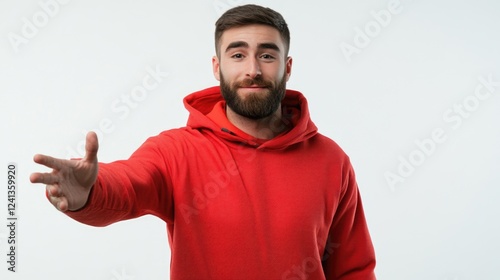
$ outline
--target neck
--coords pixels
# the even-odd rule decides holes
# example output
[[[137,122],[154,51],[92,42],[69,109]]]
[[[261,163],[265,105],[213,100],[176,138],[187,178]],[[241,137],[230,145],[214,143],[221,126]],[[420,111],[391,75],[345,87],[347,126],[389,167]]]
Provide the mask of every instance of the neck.
[[[287,129],[287,127],[283,121],[282,116],[281,104],[276,111],[271,115],[265,118],[255,120],[240,115],[236,113],[230,108],[226,105],[226,114],[229,121],[242,131],[256,138],[269,140],[275,137]]]

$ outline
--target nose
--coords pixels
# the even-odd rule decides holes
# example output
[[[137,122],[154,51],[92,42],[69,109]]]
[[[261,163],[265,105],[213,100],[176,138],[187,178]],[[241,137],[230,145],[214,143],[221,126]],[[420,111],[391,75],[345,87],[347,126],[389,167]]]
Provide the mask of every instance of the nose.
[[[262,75],[260,65],[257,59],[253,58],[247,60],[248,65],[247,66],[247,72],[246,76],[253,79],[257,77]]]

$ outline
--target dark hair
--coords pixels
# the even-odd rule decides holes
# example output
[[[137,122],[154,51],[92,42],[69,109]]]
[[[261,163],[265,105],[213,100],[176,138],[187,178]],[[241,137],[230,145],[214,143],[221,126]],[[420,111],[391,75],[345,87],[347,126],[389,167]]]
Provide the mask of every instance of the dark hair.
[[[251,4],[238,6],[228,10],[216,21],[215,38],[215,46],[218,57],[220,53],[220,39],[224,31],[234,27],[239,27],[254,24],[260,24],[273,27],[278,30],[285,45],[285,58],[288,54],[290,43],[290,33],[287,24],[281,14],[269,8]]]

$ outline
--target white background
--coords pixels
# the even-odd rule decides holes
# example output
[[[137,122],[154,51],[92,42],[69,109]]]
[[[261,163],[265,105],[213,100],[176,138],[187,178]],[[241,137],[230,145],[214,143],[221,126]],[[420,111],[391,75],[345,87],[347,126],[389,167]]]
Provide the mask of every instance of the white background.
[[[380,26],[372,13],[388,9],[389,1],[255,1],[280,11],[288,22],[292,36],[290,55],[294,58],[293,73],[287,88],[301,90],[308,99],[313,120],[322,133],[336,140],[352,158],[378,260],[376,271],[379,279],[398,280],[467,280],[498,279],[500,217],[500,86],[491,87],[492,93],[480,85],[479,77],[500,82],[500,3],[493,0],[460,1],[402,0],[393,3],[398,10]],[[0,262],[0,279],[168,279],[170,255],[164,222],[149,216],[100,228],[83,225],[56,211],[45,199],[44,186],[29,183],[29,173],[46,169],[32,163],[32,155],[42,153],[63,157],[72,156],[69,150],[77,151],[86,131],[99,129],[101,121],[108,122],[108,132],[101,132],[99,160],[106,162],[126,158],[148,137],[185,124],[187,115],[181,99],[189,93],[217,84],[211,72],[214,23],[223,10],[248,1],[223,0],[153,1],[63,1],[48,15],[41,6],[50,0],[24,1],[1,0],[0,5],[0,109],[1,122],[0,155],[4,182],[9,161],[18,163],[18,245],[16,273],[7,272],[7,262]],[[169,75],[125,112],[118,113],[112,106],[124,106],[121,96],[130,97],[134,88],[141,85],[149,70],[157,68]],[[1,198],[0,261],[7,257],[7,205],[6,182],[2,184]],[[403,160],[413,161],[413,173],[397,171]],[[364,46],[358,31],[366,28],[371,35]],[[388,171],[404,180],[391,184],[385,178]],[[429,140],[435,130],[442,132],[439,143]],[[340,45],[357,48],[356,53],[345,54]],[[416,143],[427,142],[427,155]],[[483,95],[479,100],[474,94],[478,86]],[[465,103],[463,116],[454,112]],[[37,29],[26,31],[27,20]]]

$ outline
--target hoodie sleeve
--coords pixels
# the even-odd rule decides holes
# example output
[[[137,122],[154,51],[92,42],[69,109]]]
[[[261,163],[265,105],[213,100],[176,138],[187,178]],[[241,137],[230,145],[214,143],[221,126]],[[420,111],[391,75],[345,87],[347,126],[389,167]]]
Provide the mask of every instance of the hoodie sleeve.
[[[348,163],[343,170],[343,184],[339,204],[330,229],[328,242],[327,242],[323,258],[323,266],[326,278],[330,280],[376,280],[374,272],[375,262],[375,254],[371,239],[365,219],[362,203],[357,184],[356,184],[354,172],[350,163]]]
[[[170,179],[170,174],[162,154],[154,138],[150,138],[126,160],[116,161],[108,164],[100,163],[97,180],[92,189],[86,205],[82,209],[73,212],[69,211],[65,213],[72,218],[83,223],[94,226],[105,226],[123,220],[135,218],[143,215],[150,214],[157,216],[167,222],[173,221],[173,208],[172,189]]]

